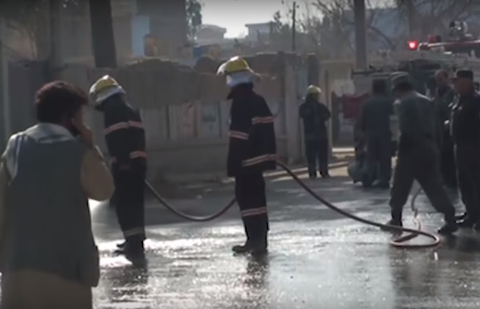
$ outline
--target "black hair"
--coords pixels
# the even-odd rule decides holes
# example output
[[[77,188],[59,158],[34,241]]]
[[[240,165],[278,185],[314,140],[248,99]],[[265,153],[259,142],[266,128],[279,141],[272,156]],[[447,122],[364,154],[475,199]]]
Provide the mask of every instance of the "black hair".
[[[375,79],[372,83],[372,92],[375,94],[386,94],[387,92],[387,84],[385,80],[379,79]]]
[[[394,90],[397,91],[405,92],[414,90],[414,86],[413,86],[412,82],[408,81],[403,81],[396,85]]]
[[[73,118],[74,114],[83,106],[88,104],[88,96],[82,89],[70,83],[63,81],[53,81],[55,82],[48,83],[41,87],[37,92],[35,96],[36,119],[40,122],[45,122],[58,124],[62,122],[66,117]]]

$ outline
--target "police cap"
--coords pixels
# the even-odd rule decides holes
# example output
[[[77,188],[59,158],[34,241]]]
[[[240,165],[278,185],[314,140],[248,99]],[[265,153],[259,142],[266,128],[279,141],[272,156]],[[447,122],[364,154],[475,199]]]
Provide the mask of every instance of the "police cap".
[[[474,76],[473,71],[469,70],[458,70],[455,75],[455,79],[464,79],[473,80],[474,78]]]

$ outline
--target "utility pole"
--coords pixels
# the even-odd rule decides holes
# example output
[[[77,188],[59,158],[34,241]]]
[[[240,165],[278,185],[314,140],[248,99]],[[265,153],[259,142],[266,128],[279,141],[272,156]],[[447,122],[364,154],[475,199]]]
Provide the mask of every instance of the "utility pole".
[[[49,59],[50,73],[50,79],[54,80],[56,79],[60,79],[60,72],[64,66],[63,59],[62,33],[63,25],[63,0],[50,0],[49,3],[50,27],[50,55]]]
[[[4,18],[0,18],[0,66],[1,70],[0,79],[0,87],[2,95],[1,100],[2,105],[3,121],[3,142],[2,146],[5,146],[8,141],[11,134],[11,119],[10,104],[9,81],[9,64],[8,57],[6,53],[8,46],[7,42],[8,36],[6,21]]]
[[[92,37],[93,48],[96,68],[116,68],[117,64],[112,16],[111,0],[89,0],[90,14]]]
[[[356,68],[359,70],[368,70],[367,40],[366,17],[366,7],[365,0],[354,0],[354,5],[355,27],[355,36],[356,58]]]
[[[415,8],[412,0],[405,0],[403,1],[406,6],[408,19],[408,23],[409,39],[416,39],[415,34]]]
[[[292,51],[295,52],[296,50],[296,6],[297,6],[295,1],[293,2],[292,15]]]

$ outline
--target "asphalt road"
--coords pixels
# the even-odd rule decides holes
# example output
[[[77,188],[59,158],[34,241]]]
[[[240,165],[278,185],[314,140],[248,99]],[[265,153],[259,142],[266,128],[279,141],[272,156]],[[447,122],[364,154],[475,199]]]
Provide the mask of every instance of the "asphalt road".
[[[269,254],[262,259],[232,255],[231,246],[244,242],[242,225],[236,207],[220,219],[207,223],[190,223],[176,217],[151,200],[147,207],[148,236],[146,264],[136,265],[113,254],[115,244],[121,237],[112,211],[106,206],[92,204],[95,232],[102,254],[102,277],[100,285],[94,291],[96,308],[224,309],[292,309],[296,308],[329,309],[355,308],[388,309],[427,309],[480,308],[480,237],[471,231],[460,231],[455,238],[444,239],[439,247],[431,249],[405,250],[390,247],[391,235],[343,217],[320,205],[287,177],[279,173],[269,178],[268,191],[271,225]],[[388,191],[365,191],[353,185],[345,176],[345,168],[334,169],[332,179],[307,181],[316,191],[342,208],[369,219],[385,223],[389,218]],[[196,215],[211,213],[228,202],[232,191],[230,186],[224,186],[194,199],[171,201],[180,209]],[[441,216],[435,213],[422,195],[418,202],[424,229],[434,231],[441,223]],[[411,212],[406,208],[405,224],[410,225]],[[429,239],[416,238],[420,242]]]

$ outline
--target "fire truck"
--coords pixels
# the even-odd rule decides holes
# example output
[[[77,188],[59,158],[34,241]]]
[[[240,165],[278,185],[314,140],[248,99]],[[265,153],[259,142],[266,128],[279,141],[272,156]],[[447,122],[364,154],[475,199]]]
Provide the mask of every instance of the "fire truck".
[[[408,41],[407,46],[409,50],[414,50],[433,51],[438,50],[445,53],[450,53],[459,55],[462,54],[473,57],[480,58],[480,40],[475,38],[470,34],[468,32],[468,25],[464,22],[454,21],[449,24],[449,31],[447,36],[447,40],[443,41],[441,36],[437,35],[429,35],[427,42]]]
[[[439,36],[430,36],[427,42],[407,41],[407,50],[394,52],[382,51],[370,58],[371,66],[366,70],[352,70],[351,76],[355,89],[354,94],[342,96],[339,100],[340,104],[339,109],[342,115],[342,123],[351,123],[355,127],[363,104],[370,95],[371,86],[374,79],[384,79],[390,85],[392,73],[401,71],[409,73],[414,83],[416,91],[429,96],[433,96],[435,89],[434,73],[438,70],[445,69],[453,74],[457,69],[469,69],[474,72],[475,80],[480,81],[480,40],[475,39],[469,34],[467,25],[462,22],[451,22],[446,42]]]

